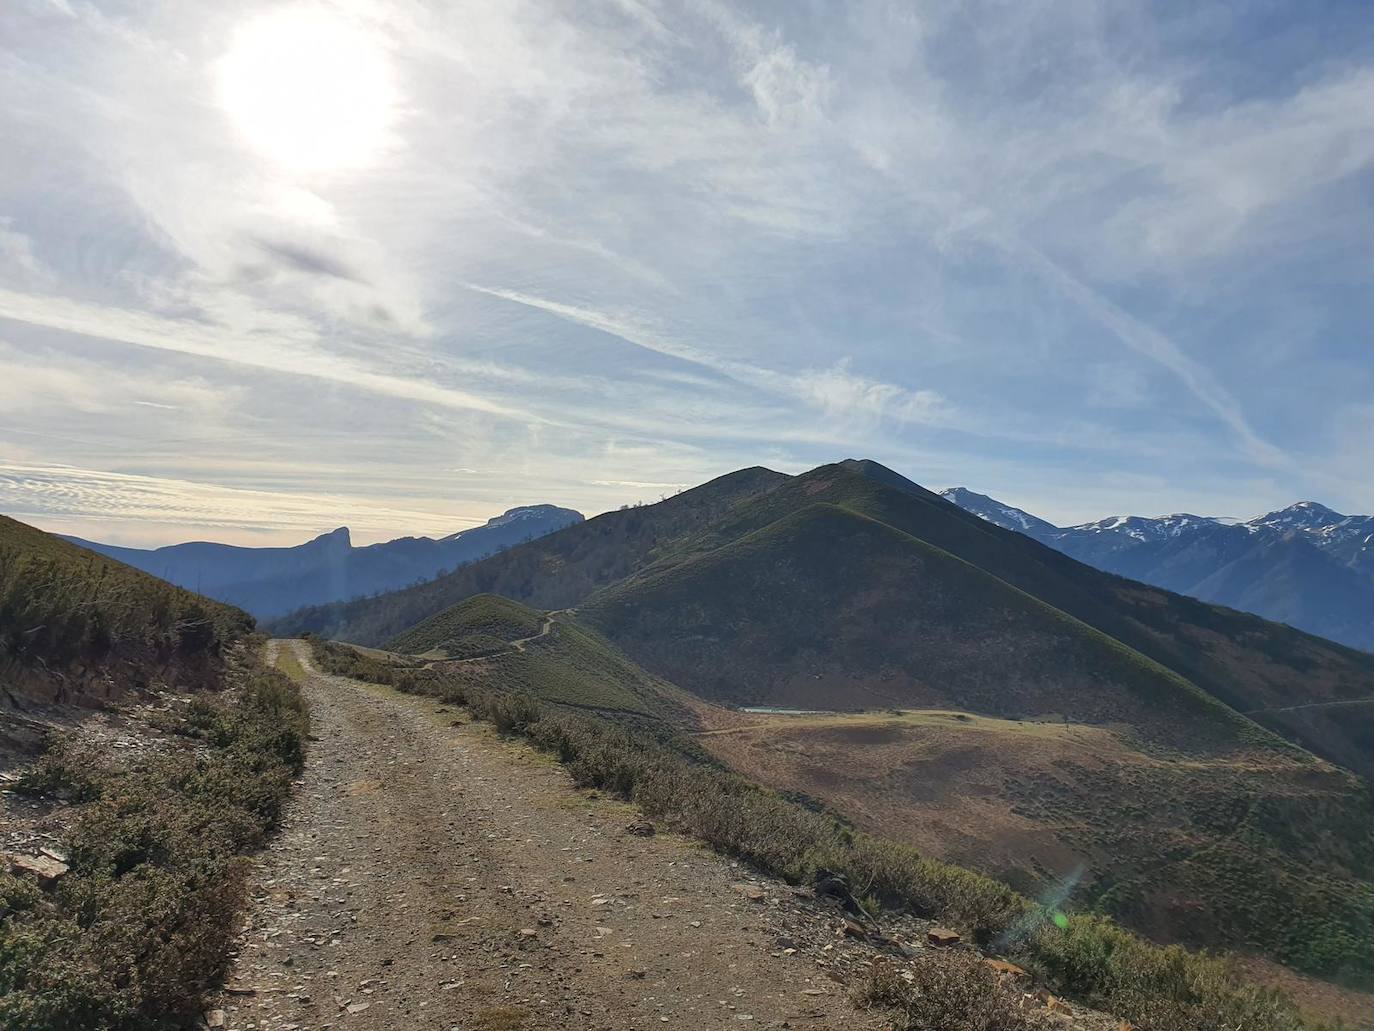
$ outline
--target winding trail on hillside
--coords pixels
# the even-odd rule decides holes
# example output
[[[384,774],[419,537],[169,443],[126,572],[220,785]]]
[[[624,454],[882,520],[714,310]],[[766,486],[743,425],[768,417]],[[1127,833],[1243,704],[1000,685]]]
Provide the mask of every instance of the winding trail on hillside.
[[[543,619],[541,628],[537,634],[508,642],[518,651],[525,652],[526,645],[533,641],[543,638],[550,633],[554,624],[554,616],[559,615],[558,611],[546,613]]]
[[[1243,714],[1247,716],[1300,711],[1315,709],[1350,707],[1374,704],[1374,696],[1362,698],[1309,703],[1290,706],[1251,710]]]
[[[637,836],[626,831],[638,814],[628,805],[575,788],[562,768],[524,744],[508,742],[438,702],[314,671],[302,642],[273,641],[268,651],[277,664],[300,677],[311,707],[315,740],[282,830],[260,859],[251,883],[253,904],[221,1007],[226,1028],[450,1029],[562,1029],[865,1028],[882,1026],[875,1016],[856,1013],[816,947],[785,952],[777,939],[802,927],[794,894],[783,884],[752,878],[758,900],[740,888],[748,872],[676,835]]]

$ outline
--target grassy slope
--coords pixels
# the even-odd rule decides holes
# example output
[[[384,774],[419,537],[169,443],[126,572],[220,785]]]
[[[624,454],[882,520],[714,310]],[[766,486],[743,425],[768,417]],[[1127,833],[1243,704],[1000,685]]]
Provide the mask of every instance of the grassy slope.
[[[546,702],[638,717],[688,719],[682,692],[642,669],[594,630],[563,613],[547,616],[509,599],[483,595],[455,605],[389,642],[386,648],[395,653],[424,654],[449,642],[463,643],[479,637],[501,644],[500,651],[452,661],[434,661],[422,669],[398,657],[390,661],[398,676],[431,680],[437,678],[490,690],[519,691]],[[340,659],[337,672],[368,672],[354,668],[360,660]],[[509,642],[524,639],[521,647],[510,647]],[[548,633],[539,635],[548,618]]]
[[[813,504],[718,549],[662,567],[601,592],[582,607],[581,615],[643,664],[695,693],[726,703],[845,709],[878,706],[954,706],[1017,719],[1056,712],[1086,722],[1127,724],[1157,743],[1174,746],[1281,747],[1276,739],[1181,678],[1106,636],[952,556],[884,524],[833,505]]]
[[[285,637],[306,632],[367,645],[378,645],[435,613],[476,594],[495,593],[541,608],[557,609],[569,606],[599,588],[616,581],[655,559],[668,543],[698,526],[715,520],[742,500],[764,493],[786,480],[784,475],[756,467],[731,473],[655,505],[610,512],[460,569],[426,584],[372,598],[302,610],[274,622],[270,629]]]
[[[482,594],[465,600],[452,607],[434,615],[399,635],[386,645],[390,651],[418,655],[441,650],[454,658],[478,653],[472,649],[473,643],[486,643],[482,651],[489,651],[494,643],[499,651],[504,643],[538,634],[543,624],[542,616],[527,607],[496,595]]]
[[[82,674],[98,674],[103,682],[137,687],[172,670],[191,678],[215,676],[226,645],[253,628],[251,618],[239,610],[206,599],[9,518],[0,516],[0,671],[9,674],[11,691],[54,699],[82,693]]]
[[[1374,656],[1260,618],[1103,573],[1021,535],[994,526],[874,463],[824,466],[794,478],[767,495],[738,505],[731,513],[678,544],[674,553],[657,563],[661,569],[752,532],[811,502],[828,502],[870,516],[960,558],[1114,638],[1163,665],[1242,712],[1374,696]],[[1374,776],[1374,706],[1343,711],[1338,718],[1311,711],[1270,713],[1259,721],[1314,752],[1368,776]]]
[[[1259,949],[1312,971],[1368,980],[1374,967],[1374,849],[1368,792],[1358,780],[1291,747],[1173,673],[1084,624],[911,536],[841,507],[814,504],[713,550],[670,562],[596,595],[580,614],[648,668],[697,693],[725,702],[842,709],[863,706],[949,706],[1014,719],[1059,714],[1077,722],[1131,730],[1124,749],[1139,761],[1104,763],[1063,748],[1051,776],[1016,761],[1004,782],[988,786],[1002,806],[1090,866],[1089,896],[1156,935],[1204,943],[1222,940]],[[833,765],[803,783],[769,782],[826,799],[845,811],[879,802],[884,786],[876,780],[847,798],[836,789]],[[938,778],[899,787],[896,806],[908,820],[925,813],[918,801],[940,786]],[[951,745],[941,761],[977,765],[967,740]]]
[[[572,622],[556,618],[549,634],[529,643],[523,651],[511,651],[471,663],[439,663],[439,670],[461,681],[504,689],[522,691],[544,701],[611,712],[658,717],[678,710],[672,689],[624,656],[594,631]]]

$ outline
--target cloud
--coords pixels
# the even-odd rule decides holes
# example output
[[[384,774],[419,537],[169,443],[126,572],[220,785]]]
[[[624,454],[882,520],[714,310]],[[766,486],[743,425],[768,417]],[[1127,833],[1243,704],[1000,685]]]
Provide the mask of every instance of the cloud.
[[[497,508],[547,490],[591,509],[765,460],[793,470],[846,454],[875,454],[913,474],[1021,483],[1031,469],[1047,495],[1150,499],[1157,478],[1223,511],[1227,497],[1306,492],[1318,468],[1345,508],[1374,507],[1360,443],[1336,421],[1374,393],[1374,370],[1358,345],[1374,312],[1367,292],[1374,212],[1359,198],[1374,169],[1374,66],[1339,12],[1313,12],[1311,33],[1278,33],[1256,47],[1254,20],[1211,2],[1179,15],[1142,5],[1112,11],[1088,2],[773,5],[617,0],[595,6],[478,0],[459,6],[383,0],[338,5],[396,70],[394,118],[375,165],[305,170],[264,156],[223,109],[214,72],[249,12],[243,5],[140,4],[120,12],[58,1],[6,8],[0,40],[0,133],[18,159],[0,163],[0,312],[22,369],[1,387],[0,445],[43,463],[196,479],[219,459],[207,441],[234,441],[234,483],[317,498],[342,483],[409,512],[428,491]],[[1096,495],[1085,489],[1107,469],[1127,476]]]
[[[39,260],[34,251],[32,238],[14,229],[14,218],[0,216],[0,277],[15,282],[45,285],[52,284],[53,272]]]
[[[1255,461],[1277,468],[1293,468],[1292,460],[1284,451],[1262,438],[1251,425],[1237,400],[1198,362],[1185,353],[1176,342],[1127,312],[1044,255],[1025,245],[1003,243],[1014,248],[1018,256],[1128,346],[1173,374],[1195,398],[1220,419],[1237,437]]]
[[[321,275],[356,283],[364,282],[360,275],[339,258],[299,243],[271,240],[258,237],[250,237],[251,242],[262,251],[291,268],[312,275]]]
[[[265,338],[188,319],[173,319],[125,309],[104,308],[68,300],[33,296],[0,289],[0,317],[136,346],[187,354],[259,369],[328,381],[363,391],[449,408],[466,409],[522,421],[541,422],[537,416],[457,389],[376,370],[319,348],[313,332],[304,326],[296,326],[290,336]]]
[[[805,402],[832,417],[857,417],[876,422],[888,416],[900,422],[941,422],[949,410],[944,400],[936,391],[910,389],[862,377],[851,371],[852,359],[846,356],[830,368],[786,372],[716,355],[702,347],[676,339],[633,315],[611,313],[541,298],[523,292],[464,283],[467,289],[540,311],[600,332],[634,347],[696,366],[749,387],[763,389],[772,394]]]
[[[937,423],[946,420],[948,405],[938,392],[927,390],[911,390],[892,384],[872,380],[851,372],[851,359],[845,358],[830,368],[804,371],[790,378],[795,392],[819,408],[828,416],[846,418],[863,418],[877,423],[888,417],[900,423]]]
[[[76,518],[153,524],[166,523],[211,531],[229,528],[300,533],[302,540],[334,525],[348,525],[364,536],[395,531],[397,527],[409,527],[413,533],[446,534],[479,522],[429,511],[378,505],[362,498],[299,492],[251,490],[173,478],[119,473],[59,465],[47,465],[0,460],[0,510],[54,526]]]

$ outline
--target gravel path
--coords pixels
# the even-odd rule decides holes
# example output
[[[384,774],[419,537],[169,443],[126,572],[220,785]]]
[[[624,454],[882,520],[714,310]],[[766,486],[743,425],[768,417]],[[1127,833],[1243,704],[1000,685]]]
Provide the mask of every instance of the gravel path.
[[[313,671],[300,642],[272,642],[273,654],[291,648],[304,669],[316,737],[284,828],[259,862],[252,885],[255,900],[226,993],[209,1023],[230,1028],[453,1029],[559,1029],[866,1028],[883,1026],[875,1015],[855,1014],[839,978],[849,962],[868,962],[849,941],[833,939],[841,918],[779,883],[746,876],[737,866],[676,835],[636,836],[626,829],[637,817],[628,805],[575,788],[560,767],[524,745],[508,742],[436,702]]]

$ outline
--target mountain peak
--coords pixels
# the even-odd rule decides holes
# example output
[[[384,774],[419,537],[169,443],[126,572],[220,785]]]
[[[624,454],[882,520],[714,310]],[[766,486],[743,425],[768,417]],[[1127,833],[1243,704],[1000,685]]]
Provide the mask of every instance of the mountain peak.
[[[320,535],[308,542],[305,547],[316,546],[346,550],[352,548],[350,529],[344,525],[333,530]]]
[[[941,497],[976,516],[1001,527],[1035,537],[1056,532],[1058,528],[1049,522],[1024,511],[961,486],[940,491]]]
[[[527,524],[537,536],[583,521],[585,517],[577,511],[549,504],[537,504],[514,507],[478,526],[456,532],[440,539],[445,542],[459,539],[476,531]]]
[[[1266,526],[1285,529],[1313,529],[1332,525],[1343,521],[1347,517],[1316,501],[1301,501],[1282,509],[1271,512],[1252,521],[1254,525]]]

